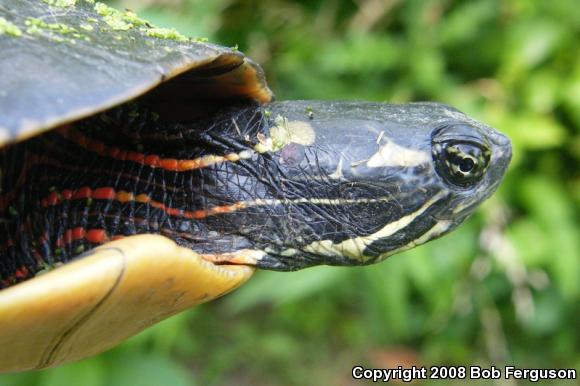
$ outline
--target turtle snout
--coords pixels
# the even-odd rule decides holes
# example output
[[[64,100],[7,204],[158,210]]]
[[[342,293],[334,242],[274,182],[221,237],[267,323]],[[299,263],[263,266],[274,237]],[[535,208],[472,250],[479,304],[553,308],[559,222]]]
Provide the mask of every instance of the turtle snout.
[[[506,136],[498,132],[495,132],[492,138],[493,145],[493,156],[494,160],[492,161],[495,165],[496,171],[496,178],[498,184],[500,182],[511,160],[512,156],[512,148],[510,139]]]
[[[490,135],[490,138],[495,145],[502,147],[509,147],[511,150],[511,142],[509,138],[503,134],[499,132],[494,130]]]

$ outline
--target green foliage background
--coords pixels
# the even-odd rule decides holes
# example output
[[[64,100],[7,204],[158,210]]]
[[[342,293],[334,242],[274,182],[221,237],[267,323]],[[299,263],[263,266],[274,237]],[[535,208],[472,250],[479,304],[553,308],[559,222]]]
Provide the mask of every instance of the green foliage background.
[[[0,377],[0,385],[84,386],[223,385],[355,384],[350,375],[351,366],[389,367],[419,365],[509,365],[549,368],[580,368],[580,18],[577,0],[542,1],[360,0],[269,1],[249,0],[128,0],[111,4],[130,8],[159,26],[173,26],[185,34],[232,46],[236,46],[263,65],[278,99],[360,99],[396,102],[429,100],[445,102],[503,131],[513,140],[514,158],[503,186],[472,218],[453,234],[372,267],[347,269],[322,267],[291,273],[258,272],[253,279],[235,293],[167,320],[103,355],[56,369]]]

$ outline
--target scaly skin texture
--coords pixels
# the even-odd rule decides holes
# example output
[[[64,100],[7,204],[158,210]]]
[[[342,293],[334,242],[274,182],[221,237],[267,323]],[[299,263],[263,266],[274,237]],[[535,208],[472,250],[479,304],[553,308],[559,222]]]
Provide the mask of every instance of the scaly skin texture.
[[[128,235],[144,233],[159,233],[174,239],[180,244],[192,247],[199,242],[211,244],[205,222],[210,222],[211,208],[219,208],[232,203],[227,197],[212,197],[208,189],[216,184],[228,182],[225,174],[221,171],[223,163],[232,162],[224,158],[213,163],[203,155],[230,154],[234,151],[233,144],[222,144],[225,139],[232,136],[231,119],[237,119],[238,112],[212,122],[200,121],[195,125],[177,125],[158,122],[155,115],[145,109],[126,106],[56,130],[3,150],[0,154],[3,173],[0,206],[2,221],[0,272],[3,287],[32,276],[39,271],[67,261],[99,244]],[[248,132],[260,126],[239,122]],[[219,132],[223,140],[215,139]]]
[[[252,104],[233,106],[191,124],[168,123],[146,108],[130,104],[58,129],[3,150],[0,154],[2,172],[0,278],[3,287],[33,276],[39,271],[69,260],[102,243],[132,234],[159,233],[205,256],[222,256],[246,249],[258,252],[256,260],[251,263],[266,269],[292,270],[318,264],[347,265],[369,264],[442,235],[455,227],[495,190],[510,159],[509,141],[498,133],[445,106],[435,104],[389,105],[368,103],[282,102],[263,107]],[[441,146],[451,139],[482,147],[488,158],[476,180],[461,186],[446,178]]]

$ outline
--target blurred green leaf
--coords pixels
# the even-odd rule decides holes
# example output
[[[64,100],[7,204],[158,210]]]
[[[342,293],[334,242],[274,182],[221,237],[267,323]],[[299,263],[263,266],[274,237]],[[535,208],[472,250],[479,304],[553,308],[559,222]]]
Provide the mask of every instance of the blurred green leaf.
[[[562,41],[561,37],[564,32],[562,25],[553,20],[539,18],[535,19],[531,18],[522,22],[515,24],[509,32],[505,53],[505,78],[508,83],[521,78],[528,70],[536,66],[546,59],[557,47]]]
[[[107,386],[125,386],[129,385],[150,386],[168,385],[177,386],[190,386],[194,385],[193,379],[189,373],[172,361],[165,355],[144,354],[137,354],[126,357],[121,361],[116,361],[110,364],[107,375]],[[77,379],[68,384],[80,384]]]
[[[446,22],[441,24],[441,39],[442,43],[449,46],[468,43],[478,39],[483,29],[485,29],[488,23],[496,18],[498,13],[498,2],[494,1],[479,0],[475,1],[465,2],[459,5],[450,11],[446,19]]]
[[[312,295],[341,286],[340,282],[346,273],[340,269],[329,267],[315,267],[292,273],[291,277],[284,273],[272,272],[259,272],[241,289],[237,292],[229,296],[225,303],[232,312],[239,312],[265,303],[281,304],[289,302],[295,302]]]
[[[521,184],[521,195],[527,209],[536,220],[543,230],[552,241],[551,246],[547,252],[550,265],[554,272],[554,278],[565,296],[578,300],[580,295],[580,283],[578,279],[580,272],[580,235],[574,221],[576,211],[573,203],[566,195],[559,185],[553,181],[538,176],[525,178]]]
[[[77,384],[85,386],[102,386],[107,385],[106,380],[106,369],[102,360],[96,359],[91,360],[86,360],[60,367],[48,372],[43,372],[40,378],[40,385],[45,386],[57,386]]]
[[[478,0],[470,1],[424,0],[400,1],[272,0],[267,2],[232,0],[124,0],[114,4],[134,9],[159,26],[176,27],[185,34],[205,37],[229,46],[237,45],[265,67],[269,82],[280,99],[361,99],[396,102],[430,100],[448,103],[508,134],[513,143],[513,160],[503,185],[481,211],[449,235],[374,266],[346,269],[323,267],[288,273],[259,272],[234,294],[178,316],[144,332],[102,356],[65,367],[38,372],[0,376],[0,386],[60,384],[177,385],[205,384],[274,385],[301,384],[349,384],[348,368],[368,360],[369,353],[399,345],[417,353],[423,364],[495,364],[498,347],[506,347],[506,364],[528,367],[578,368],[580,364],[578,318],[580,314],[580,173],[580,55],[579,51],[580,17],[577,1]],[[498,262],[497,245],[514,247],[516,268]],[[518,316],[522,292],[531,295],[529,319]],[[506,207],[505,214],[496,218],[497,207]],[[482,234],[498,238],[483,242]]]
[[[528,113],[519,116],[513,115],[506,124],[512,138],[519,143],[522,147],[533,150],[538,149],[552,148],[562,146],[567,136],[567,130],[557,121],[553,117],[549,116],[532,113]]]
[[[389,71],[401,60],[400,55],[400,49],[395,40],[387,36],[352,35],[346,39],[342,39],[334,42],[327,42],[316,57],[317,68],[327,73],[339,75],[351,73],[356,74],[364,73],[364,74]]]
[[[510,238],[514,243],[519,254],[523,260],[527,267],[532,267],[548,264],[551,256],[549,237],[538,223],[525,218],[515,222],[511,227],[508,234]]]
[[[561,302],[558,301],[558,296],[552,291],[541,293],[536,297],[534,317],[528,325],[527,327],[533,330],[535,334],[545,335],[553,333],[561,327],[563,316],[564,318]]]

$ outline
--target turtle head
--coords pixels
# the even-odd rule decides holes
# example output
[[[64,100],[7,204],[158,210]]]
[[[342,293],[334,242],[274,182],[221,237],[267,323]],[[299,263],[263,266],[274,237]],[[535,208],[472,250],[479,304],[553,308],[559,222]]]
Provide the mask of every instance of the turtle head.
[[[251,248],[264,251],[264,255],[257,263],[261,268],[290,270],[318,264],[341,265],[358,265],[376,263],[388,256],[434,239],[452,230],[495,190],[503,177],[511,156],[510,142],[505,136],[448,106],[432,103],[422,103],[399,105],[361,102],[332,102],[292,101],[271,104],[263,108],[267,123],[256,148],[263,157],[269,175],[261,178],[265,187],[253,190],[254,194],[262,194],[262,205],[254,206],[246,222],[237,231],[252,243]]]

